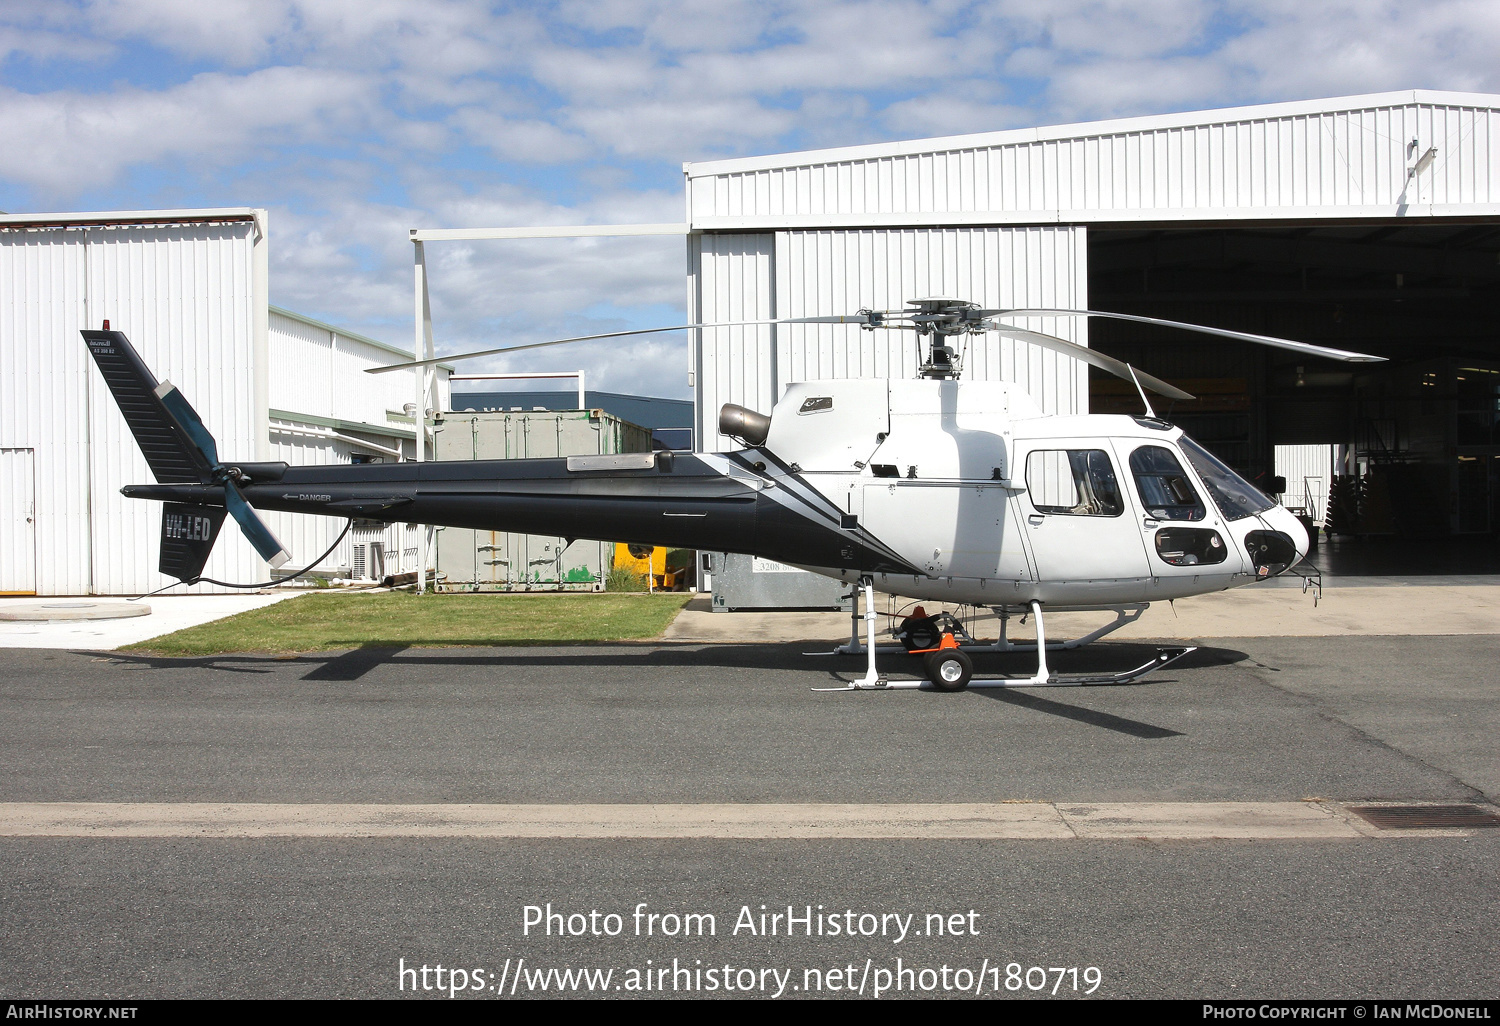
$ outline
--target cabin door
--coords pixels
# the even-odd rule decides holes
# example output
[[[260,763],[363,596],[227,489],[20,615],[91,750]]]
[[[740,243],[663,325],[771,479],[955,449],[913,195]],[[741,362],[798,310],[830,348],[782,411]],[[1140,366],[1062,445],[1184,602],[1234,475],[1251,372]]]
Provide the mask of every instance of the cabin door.
[[[1017,492],[1039,579],[1051,582],[1134,580],[1151,576],[1137,519],[1108,441],[1101,439],[1045,439],[1018,442],[1015,469],[1025,490]]]

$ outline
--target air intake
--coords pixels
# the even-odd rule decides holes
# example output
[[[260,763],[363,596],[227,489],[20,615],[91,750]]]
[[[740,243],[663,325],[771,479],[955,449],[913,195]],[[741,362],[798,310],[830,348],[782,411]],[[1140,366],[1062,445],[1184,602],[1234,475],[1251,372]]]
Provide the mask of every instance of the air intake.
[[[735,404],[725,404],[721,409],[718,425],[720,433],[742,441],[748,445],[757,446],[763,444],[767,439],[771,422],[770,418]]]

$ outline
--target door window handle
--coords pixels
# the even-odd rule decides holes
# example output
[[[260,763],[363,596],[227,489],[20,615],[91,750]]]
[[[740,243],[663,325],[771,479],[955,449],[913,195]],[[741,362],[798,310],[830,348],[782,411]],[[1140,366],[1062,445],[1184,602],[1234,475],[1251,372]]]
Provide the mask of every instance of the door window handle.
[[[1144,517],[1142,522],[1144,528],[1151,529],[1157,528],[1159,525],[1159,521],[1151,517]]]
[[[1028,516],[1028,522],[1033,526],[1038,526],[1042,524],[1044,520],[1044,516],[1041,514],[1034,513],[1029,515]]]

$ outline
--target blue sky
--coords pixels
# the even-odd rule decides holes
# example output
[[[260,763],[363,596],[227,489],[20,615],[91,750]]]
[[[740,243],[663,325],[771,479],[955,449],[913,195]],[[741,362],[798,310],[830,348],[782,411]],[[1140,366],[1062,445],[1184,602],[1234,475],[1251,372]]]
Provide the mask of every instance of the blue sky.
[[[410,338],[410,228],[682,220],[682,161],[1403,88],[1500,91],[1500,5],[1490,0],[1329,0],[1070,0],[779,2],[605,0],[522,4],[440,0],[5,0],[0,16],[0,208],[11,212],[249,205],[271,209],[272,302],[403,345]],[[682,315],[684,280],[680,238],[432,245],[437,339],[449,351],[672,320]],[[686,395],[684,342],[667,336],[637,344],[606,343],[497,361],[473,369],[586,369],[595,388]]]

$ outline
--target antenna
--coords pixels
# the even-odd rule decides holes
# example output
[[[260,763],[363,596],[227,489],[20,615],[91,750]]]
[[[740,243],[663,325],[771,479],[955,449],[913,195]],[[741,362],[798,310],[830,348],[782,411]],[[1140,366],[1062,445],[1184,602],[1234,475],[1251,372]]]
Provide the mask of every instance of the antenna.
[[[1126,366],[1130,373],[1131,380],[1137,388],[1139,395],[1143,402],[1148,417],[1152,419],[1157,419],[1155,413],[1139,380],[1136,375],[1135,370],[1128,362]]]

